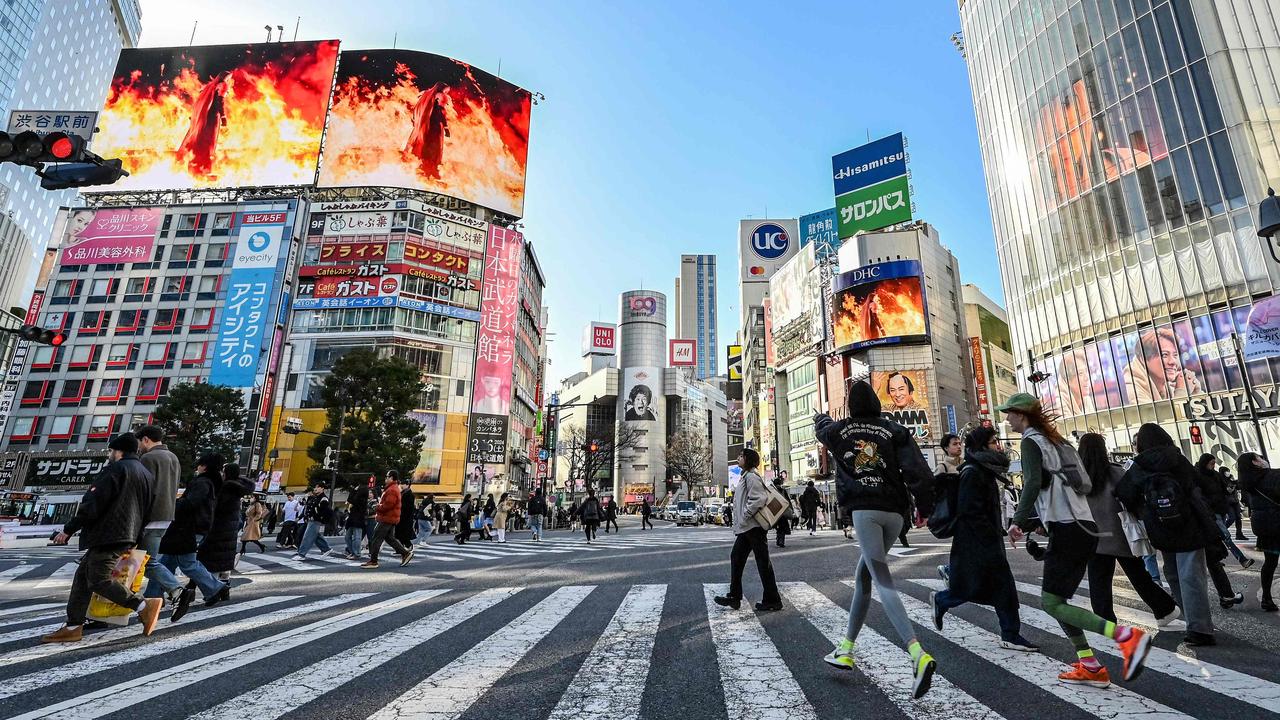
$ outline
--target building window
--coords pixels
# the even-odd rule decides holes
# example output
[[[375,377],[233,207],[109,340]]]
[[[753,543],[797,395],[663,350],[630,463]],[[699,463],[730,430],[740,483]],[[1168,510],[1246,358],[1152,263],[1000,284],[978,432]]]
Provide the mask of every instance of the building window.
[[[177,228],[178,232],[195,230],[200,216],[199,214],[185,214],[180,216]]]
[[[150,276],[129,278],[126,282],[125,294],[124,301],[132,301],[141,300],[150,290],[152,279]]]
[[[30,381],[25,384],[21,401],[21,405],[28,406],[42,407],[48,405],[48,396],[51,384],[51,381]]]
[[[214,310],[211,308],[195,308],[190,330],[207,330],[212,327],[214,320]]]
[[[59,280],[55,282],[50,300],[50,304],[67,304],[71,302],[75,294],[80,281],[79,280]]]
[[[220,275],[206,275],[198,278],[197,287],[198,299],[213,299],[219,288],[221,277]]]
[[[224,236],[229,235],[232,227],[232,222],[234,217],[234,213],[218,213],[214,215],[211,235],[218,236]]]
[[[13,430],[11,436],[11,441],[16,441],[20,440],[27,441],[34,439],[36,434],[39,430],[39,417],[17,417],[14,421]]]
[[[59,405],[78,405],[85,404],[90,393],[92,381],[84,379],[78,380],[69,380],[64,381],[59,400]]]
[[[223,265],[228,252],[228,244],[218,243],[207,246],[206,257],[203,267],[220,267]]]
[[[114,344],[110,346],[108,357],[106,363],[106,367],[124,367],[129,364],[132,354],[133,345],[127,344]]]
[[[121,313],[116,330],[117,335],[137,334],[145,325],[147,317],[147,310],[123,310]]]
[[[51,419],[49,431],[49,441],[70,441],[75,433],[78,418],[74,416],[56,416]]]
[[[156,401],[161,393],[163,385],[163,379],[158,377],[150,377],[141,379],[137,396],[137,400],[142,401]]]
[[[112,278],[98,278],[91,281],[88,294],[91,300],[98,300],[105,299],[109,294],[111,290]]]
[[[50,346],[40,346],[35,348],[32,361],[32,370],[51,370],[55,368],[57,361],[57,348]]]
[[[203,365],[206,358],[206,354],[207,342],[187,342],[184,348],[182,360],[183,366],[196,366]]]
[[[78,335],[98,335],[104,332],[109,325],[111,315],[110,311],[87,311],[82,315]]]
[[[98,400],[99,404],[108,404],[119,403],[122,397],[127,396],[130,382],[128,379],[114,378],[107,378],[102,380]]]
[[[98,353],[98,345],[82,344],[71,347],[68,365],[69,369],[75,370],[80,369],[94,369]]]
[[[88,433],[89,439],[108,439],[111,434],[115,432],[118,426],[117,420],[119,416],[113,415],[95,415],[91,417]]]
[[[165,365],[169,358],[171,343],[163,343],[153,342],[147,346],[144,362],[144,366],[161,366]]]
[[[152,326],[153,332],[173,332],[179,323],[181,316],[181,312],[173,308],[165,308],[156,311],[155,320]]]

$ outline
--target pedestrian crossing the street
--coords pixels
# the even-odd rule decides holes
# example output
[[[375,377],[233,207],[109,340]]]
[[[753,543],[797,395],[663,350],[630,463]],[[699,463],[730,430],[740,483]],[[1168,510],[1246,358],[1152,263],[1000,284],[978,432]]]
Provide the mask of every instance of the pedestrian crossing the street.
[[[526,586],[515,584],[479,589],[438,588],[325,595],[271,594],[198,609],[174,625],[163,619],[157,634],[144,639],[137,624],[86,635],[81,643],[40,645],[37,638],[59,622],[58,609],[45,602],[0,607],[0,717],[28,720],[112,717],[268,720],[283,717],[349,717],[376,720],[444,720],[491,715],[512,698],[521,698],[521,716],[560,720],[605,716],[614,720],[667,717],[668,691],[654,687],[660,664],[697,663],[711,671],[682,678],[681,694],[698,699],[710,716],[738,720],[815,720],[889,708],[912,720],[1026,717],[1030,707],[1040,716],[1176,719],[1205,716],[1204,707],[1220,718],[1273,716],[1280,713],[1280,672],[1247,637],[1222,636],[1223,645],[1244,646],[1241,652],[1199,651],[1199,658],[1176,645],[1180,632],[1157,638],[1140,679],[1102,689],[1058,683],[1057,676],[1075,657],[1050,616],[1023,603],[1023,631],[1044,648],[1040,654],[1001,649],[994,614],[985,606],[947,615],[943,631],[934,631],[926,598],[941,582],[906,579],[898,588],[921,642],[940,662],[931,691],[920,700],[911,700],[911,664],[885,619],[872,614],[854,649],[855,670],[832,669],[820,659],[844,634],[850,583],[838,581],[780,583],[785,610],[768,614],[722,608],[711,600],[727,588],[720,584],[673,584]],[[1119,661],[1111,642],[1098,638],[1095,645],[1118,678]],[[371,701],[351,688],[372,691]]]

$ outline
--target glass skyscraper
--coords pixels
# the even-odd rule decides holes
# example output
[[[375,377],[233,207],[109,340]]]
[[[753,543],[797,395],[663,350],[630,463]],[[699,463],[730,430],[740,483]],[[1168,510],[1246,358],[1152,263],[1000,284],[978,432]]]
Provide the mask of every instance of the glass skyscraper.
[[[675,283],[675,323],[676,337],[697,340],[695,376],[698,380],[718,375],[716,277],[716,255],[681,255],[681,272]]]
[[[1256,234],[1254,206],[1280,178],[1278,92],[1273,72],[1280,43],[1280,9],[1273,3],[1252,3],[1247,11],[1231,4],[1175,0],[962,0],[959,4],[990,201],[1021,386],[1035,391],[1064,418],[1065,430],[1105,432],[1113,449],[1127,450],[1140,423],[1160,422],[1190,450],[1191,425],[1200,426],[1206,450],[1229,456],[1260,442],[1249,423],[1237,420],[1244,396],[1241,373],[1233,352],[1233,334],[1241,333],[1251,302],[1275,292],[1280,268]],[[1260,403],[1275,405],[1280,362],[1251,362],[1248,367]],[[1280,430],[1263,423],[1268,446],[1280,443]],[[1035,370],[1049,375],[1047,381],[1029,382]]]

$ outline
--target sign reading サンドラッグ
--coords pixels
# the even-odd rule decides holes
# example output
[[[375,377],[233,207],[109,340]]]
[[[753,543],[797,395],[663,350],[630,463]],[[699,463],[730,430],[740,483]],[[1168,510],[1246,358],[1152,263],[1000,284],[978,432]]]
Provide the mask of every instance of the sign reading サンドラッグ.
[[[838,234],[841,239],[851,237],[858,232],[874,230],[908,221],[912,218],[904,137],[900,132],[833,156],[833,180],[839,229]]]

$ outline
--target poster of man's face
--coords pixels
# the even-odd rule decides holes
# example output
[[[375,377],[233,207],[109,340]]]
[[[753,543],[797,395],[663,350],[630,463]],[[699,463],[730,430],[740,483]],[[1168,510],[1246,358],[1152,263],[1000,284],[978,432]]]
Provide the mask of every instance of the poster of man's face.
[[[476,396],[473,408],[473,412],[485,414],[506,416],[510,414],[511,395],[510,378],[505,378],[494,375],[487,375],[479,377],[475,390]]]
[[[641,368],[629,368],[624,371],[624,384],[622,396],[624,421],[648,422],[657,420],[655,405],[657,391],[661,386],[661,369],[654,367],[645,367]]]

